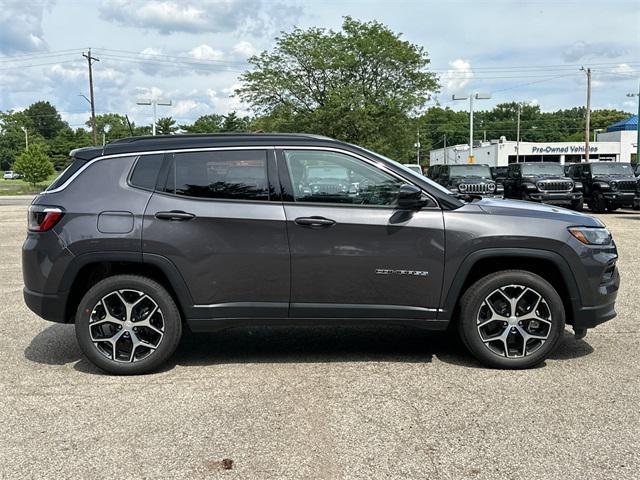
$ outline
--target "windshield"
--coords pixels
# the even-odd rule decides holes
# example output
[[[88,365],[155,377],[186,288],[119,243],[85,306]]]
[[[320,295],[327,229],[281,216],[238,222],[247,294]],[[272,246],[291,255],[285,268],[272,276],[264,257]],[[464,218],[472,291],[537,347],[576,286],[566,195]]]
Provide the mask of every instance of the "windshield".
[[[367,152],[375,157],[381,158],[393,164],[409,174],[411,178],[416,178],[420,181],[426,182],[432,187],[448,195],[449,197],[458,199],[452,195],[450,190],[449,190],[425,176],[414,171],[403,164],[396,161],[378,153],[372,151],[360,146],[354,145],[353,146]]]
[[[601,162],[597,163],[592,163],[592,175],[633,175],[633,171],[631,165],[627,163],[608,163]]]
[[[307,168],[307,177],[310,181],[314,181],[330,179],[337,179],[345,181],[349,181],[349,173],[347,169],[336,166],[311,166]]]
[[[422,170],[420,166],[418,165],[405,165],[407,168],[413,170],[413,171],[422,175]]]
[[[456,165],[450,167],[450,177],[475,177],[490,178],[491,176],[490,168],[485,165],[475,165],[472,164],[468,165]]]
[[[564,171],[563,166],[559,164],[549,163],[532,163],[528,164],[524,164],[522,167],[522,171],[523,175],[537,175],[560,176],[564,176]]]

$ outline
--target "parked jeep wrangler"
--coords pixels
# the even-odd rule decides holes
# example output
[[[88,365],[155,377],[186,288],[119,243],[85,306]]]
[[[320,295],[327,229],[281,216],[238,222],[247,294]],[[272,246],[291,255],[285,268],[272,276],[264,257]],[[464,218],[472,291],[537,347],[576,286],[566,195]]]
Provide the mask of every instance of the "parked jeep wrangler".
[[[430,178],[449,190],[454,194],[461,195],[490,196],[497,196],[502,197],[503,189],[493,180],[489,166],[482,164],[462,164],[460,165],[439,165],[432,167],[432,175]]]
[[[505,198],[519,199],[569,207],[574,210],[579,211],[583,209],[582,183],[565,176],[563,166],[557,163],[547,162],[523,162],[509,165],[506,178],[504,184]]]
[[[541,363],[561,341],[566,323],[579,335],[616,315],[614,305],[619,285],[616,245],[599,219],[542,205],[484,198],[463,202],[442,186],[392,160],[353,145],[313,135],[223,134],[131,138],[72,152],[72,163],[45,192],[35,197],[28,213],[28,231],[22,252],[25,301],[29,308],[48,321],[75,323],[76,336],[83,353],[100,368],[116,374],[142,373],[157,368],[174,353],[184,328],[199,332],[251,325],[347,324],[352,325],[392,323],[441,331],[454,326],[471,353],[489,367],[526,368]]]
[[[591,162],[572,165],[570,172],[571,177],[577,182],[581,182],[584,189],[584,199],[591,210],[595,212],[614,211],[621,207],[635,207],[639,202],[638,182],[630,163],[608,162]]]

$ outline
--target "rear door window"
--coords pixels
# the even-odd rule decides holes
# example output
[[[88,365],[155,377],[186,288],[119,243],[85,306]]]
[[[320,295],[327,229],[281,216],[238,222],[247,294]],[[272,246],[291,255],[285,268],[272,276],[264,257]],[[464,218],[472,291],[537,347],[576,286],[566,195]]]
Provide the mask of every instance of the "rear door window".
[[[229,150],[226,151],[192,152],[178,153],[174,154],[168,173],[166,184],[164,188],[165,192],[181,196],[214,199],[255,200],[269,200],[269,190],[267,172],[267,150]]]

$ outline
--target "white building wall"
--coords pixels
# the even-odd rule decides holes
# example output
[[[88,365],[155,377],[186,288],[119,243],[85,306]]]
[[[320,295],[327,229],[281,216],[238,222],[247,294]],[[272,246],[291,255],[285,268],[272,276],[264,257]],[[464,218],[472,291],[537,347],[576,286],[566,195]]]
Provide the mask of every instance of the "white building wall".
[[[545,143],[519,142],[521,161],[525,161],[524,157],[533,155],[554,158],[559,157],[560,163],[564,165],[566,156],[571,155],[584,155],[585,142],[551,142]],[[514,141],[503,141],[494,143],[486,142],[474,148],[475,163],[493,166],[507,166],[509,162],[509,156],[518,156],[518,144]],[[604,155],[616,161],[630,162],[630,153],[635,150],[635,143],[605,138],[601,139],[605,141],[590,142],[590,155]],[[469,149],[468,145],[456,145],[443,149],[431,150],[430,155],[430,165],[445,164],[464,164],[468,163]],[[631,133],[635,136],[635,132],[611,132],[617,134]]]
[[[636,153],[637,143],[637,131],[617,131],[615,132],[609,132],[597,133],[596,137],[597,141],[610,142],[617,142],[620,146],[620,162],[631,162],[631,154]]]

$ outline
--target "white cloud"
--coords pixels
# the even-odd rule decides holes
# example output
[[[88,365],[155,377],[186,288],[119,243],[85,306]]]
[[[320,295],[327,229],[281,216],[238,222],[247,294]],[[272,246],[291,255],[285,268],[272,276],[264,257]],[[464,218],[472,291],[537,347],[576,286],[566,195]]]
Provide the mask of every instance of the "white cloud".
[[[462,59],[457,59],[449,62],[450,69],[441,77],[442,84],[448,91],[455,92],[465,87],[474,77],[470,62]]]
[[[210,61],[218,61],[224,59],[224,54],[222,51],[214,49],[208,45],[204,44],[199,46],[198,46],[189,51],[189,56],[190,56],[197,60]]]
[[[47,50],[47,43],[44,38],[42,23],[44,11],[50,9],[56,2],[52,0],[44,0],[37,2],[27,2],[20,0],[4,0],[0,6],[0,53],[7,54],[12,54],[24,52],[43,51]]]
[[[618,58],[626,53],[625,49],[619,46],[602,43],[591,43],[583,41],[577,41],[565,49],[562,53],[563,59],[567,62],[577,62],[586,58]]]
[[[197,33],[209,33],[228,32],[238,30],[247,30],[257,34],[270,34],[275,21],[298,19],[301,8],[281,3],[262,0],[224,0],[201,2],[190,0],[180,2],[172,0],[157,1],[147,0],[103,0],[99,10],[101,18],[127,26],[155,30],[162,34],[171,34],[176,32]]]
[[[257,53],[257,49],[250,42],[245,40],[246,41],[241,41],[234,45],[232,50],[234,54],[245,59],[251,57]]]

